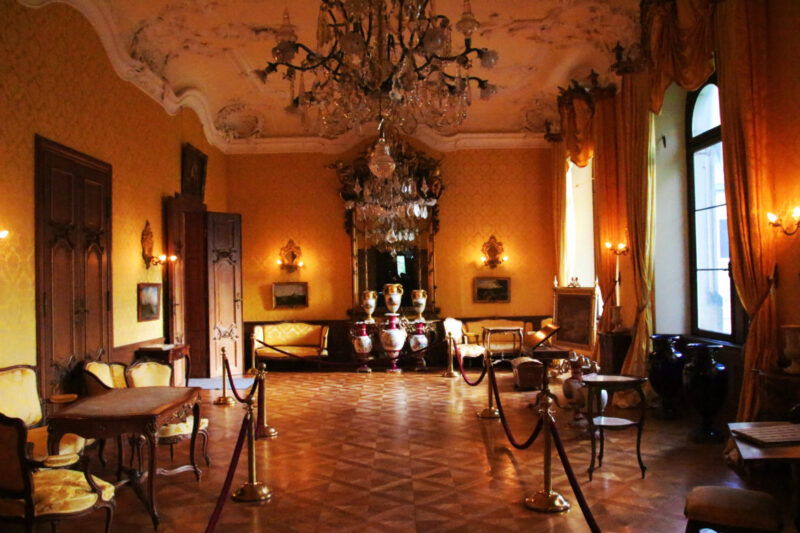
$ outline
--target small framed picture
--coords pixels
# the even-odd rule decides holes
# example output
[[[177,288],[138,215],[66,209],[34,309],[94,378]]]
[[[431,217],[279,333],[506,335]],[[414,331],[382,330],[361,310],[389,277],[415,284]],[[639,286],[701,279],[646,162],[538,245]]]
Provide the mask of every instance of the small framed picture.
[[[137,287],[137,316],[139,322],[157,320],[160,318],[161,298],[161,284],[157,283],[139,283]]]
[[[182,145],[181,172],[181,194],[203,198],[206,180],[207,162],[207,155],[187,142]]]
[[[308,282],[277,282],[272,284],[273,308],[277,309],[286,308],[299,308],[308,307]]]
[[[554,321],[560,328],[554,337],[553,343],[560,345],[588,351],[592,350],[594,344],[595,334],[595,287],[582,288],[558,287],[554,289]]]
[[[473,279],[473,301],[476,303],[510,303],[510,278],[496,277],[477,277]]]

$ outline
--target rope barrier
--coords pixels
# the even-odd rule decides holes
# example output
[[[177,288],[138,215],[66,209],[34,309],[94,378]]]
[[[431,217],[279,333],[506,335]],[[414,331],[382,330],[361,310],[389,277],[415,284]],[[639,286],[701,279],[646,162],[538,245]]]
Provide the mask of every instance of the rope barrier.
[[[250,391],[246,397],[244,398],[239,394],[235,386],[230,367],[227,357],[223,357],[223,364],[225,365],[230,386],[233,396],[241,403],[247,403],[254,393],[256,388],[254,385],[256,384],[256,380],[254,379],[253,383],[250,387]]]
[[[483,380],[486,375],[487,371],[486,365],[484,364],[480,375],[478,379],[474,382],[469,380],[464,371],[462,359],[460,355],[456,349],[456,359],[458,360],[459,368],[462,377],[467,384],[471,386],[476,386],[480,384]]]
[[[227,474],[215,506],[206,528],[205,533],[213,533],[220,517],[225,503],[227,499],[244,442],[250,422],[251,415],[248,411],[244,417],[236,443]]]
[[[540,417],[538,422],[529,438],[521,444],[515,439],[508,424],[501,402],[499,392],[493,367],[491,367],[489,371],[490,383],[503,428],[510,443],[516,448],[521,450],[526,449],[534,443],[540,432],[543,426],[543,419]]]
[[[557,430],[556,424],[553,422],[551,425],[552,436],[566,474],[588,526],[593,533],[600,533],[601,531],[592,513],[584,496],[579,483],[570,464]]]

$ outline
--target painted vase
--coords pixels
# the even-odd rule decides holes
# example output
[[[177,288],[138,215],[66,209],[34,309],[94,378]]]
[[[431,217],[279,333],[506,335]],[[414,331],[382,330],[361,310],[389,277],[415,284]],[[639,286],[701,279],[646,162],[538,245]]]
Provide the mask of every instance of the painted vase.
[[[407,335],[405,328],[399,326],[399,315],[393,313],[387,315],[389,318],[386,328],[382,330],[380,335],[381,343],[389,358],[391,363],[391,368],[387,369],[387,372],[400,373],[401,369],[397,367],[397,361],[400,352],[404,346]]]
[[[403,292],[403,286],[397,282],[393,284],[385,284],[383,289],[385,302],[388,312],[387,314],[395,314],[399,309],[401,304]]]
[[[683,368],[683,385],[687,399],[692,407],[701,414],[701,425],[690,432],[690,438],[697,442],[719,441],[724,438],[723,433],[713,427],[714,417],[724,404],[728,382],[728,370],[725,365],[717,362],[714,356],[723,346],[700,343],[690,343],[686,348],[690,358]]]
[[[412,290],[411,296],[412,298],[412,305],[414,309],[417,314],[416,319],[419,320],[423,320],[423,313],[426,307],[427,297],[427,291],[420,289],[418,290]]]
[[[789,367],[784,368],[784,372],[791,374],[800,374],[800,325],[784,325],[780,326],[783,340],[783,357],[787,359],[790,363]]]
[[[419,320],[415,322],[416,330],[414,334],[409,339],[409,346],[416,360],[416,365],[415,370],[420,371],[425,369],[427,365],[424,356],[425,352],[424,351],[429,345],[428,339],[425,333],[425,324],[424,320]]]
[[[377,292],[372,290],[363,290],[360,295],[360,304],[362,308],[366,313],[367,316],[365,320],[366,323],[374,323],[374,319],[372,316],[375,310],[377,301]]]
[[[367,373],[372,372],[367,363],[373,347],[372,339],[367,330],[367,322],[357,322],[356,324],[357,328],[356,333],[353,337],[352,341],[357,358],[361,365],[357,370],[357,372]]]
[[[653,343],[653,350],[648,356],[648,373],[650,382],[654,390],[661,398],[661,418],[672,419],[678,416],[677,406],[679,402],[683,384],[683,371],[686,360],[681,352],[675,350],[675,343],[679,337],[670,335],[657,334],[651,336]]]

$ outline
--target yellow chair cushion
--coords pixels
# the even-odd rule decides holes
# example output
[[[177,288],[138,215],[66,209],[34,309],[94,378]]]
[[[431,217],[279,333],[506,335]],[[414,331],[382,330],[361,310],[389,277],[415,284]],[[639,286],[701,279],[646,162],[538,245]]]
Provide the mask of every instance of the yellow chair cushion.
[[[305,346],[275,346],[279,349],[300,357],[308,357],[327,356],[327,350],[321,350],[317,347]],[[260,357],[283,358],[289,358],[290,356],[284,354],[276,351],[270,348],[263,347],[256,350],[256,355]]]
[[[171,437],[181,435],[191,435],[194,421],[193,416],[189,415],[184,422],[166,424],[159,429],[157,435],[159,437]],[[209,422],[207,418],[200,418],[199,430],[208,429]]]
[[[267,344],[275,346],[308,346],[323,347],[323,326],[299,322],[284,322],[286,323],[268,324],[254,327],[254,334],[258,340],[260,340]]]
[[[129,368],[129,374],[131,381],[131,386],[136,387],[161,386],[171,386],[172,369],[168,366],[160,363],[152,362],[145,362],[133,366]]]
[[[0,372],[0,389],[3,393],[0,403],[0,412],[9,417],[22,419],[26,426],[36,425],[42,418],[42,411],[38,393],[36,373],[32,368],[18,368]]]
[[[684,515],[689,519],[715,525],[779,532],[783,529],[781,509],[773,497],[763,492],[722,486],[700,486],[694,488],[686,498]]]
[[[38,461],[44,461],[48,456],[47,444],[48,434],[47,429],[45,426],[29,429],[27,433],[27,441],[33,443],[33,450],[31,459]],[[86,445],[91,444],[93,441],[87,443],[85,439],[75,434],[64,434],[59,444],[59,455],[70,454],[80,454]]]
[[[92,490],[85,478],[83,472],[72,470],[58,470],[42,469],[32,474],[33,480],[33,488],[34,512],[36,516],[55,514],[64,514],[77,513],[90,508],[96,503],[98,495]],[[0,516],[24,517],[24,500],[0,499]],[[103,501],[110,501],[114,496],[114,485],[94,476],[93,480],[101,489]]]
[[[107,364],[99,362],[91,362],[85,365],[85,370],[91,373],[107,387],[111,388],[115,388],[110,366]]]
[[[122,364],[111,364],[109,365],[114,388],[127,388],[127,384],[125,374],[126,367]]]

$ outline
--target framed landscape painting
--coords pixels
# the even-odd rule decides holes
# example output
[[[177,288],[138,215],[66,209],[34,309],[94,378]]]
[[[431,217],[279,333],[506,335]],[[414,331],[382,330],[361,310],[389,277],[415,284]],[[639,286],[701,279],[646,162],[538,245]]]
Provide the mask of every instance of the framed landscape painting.
[[[476,277],[473,281],[473,301],[476,303],[510,303],[510,278],[494,277]]]
[[[277,309],[286,308],[297,308],[308,307],[308,282],[277,282],[272,284],[273,308]]]
[[[160,318],[161,290],[161,284],[157,283],[139,283],[137,287],[137,317],[139,322],[157,320]]]
[[[567,347],[571,347],[582,350],[591,350],[594,344],[595,336],[595,288],[591,287],[583,288],[576,288],[562,287],[554,289],[554,321],[560,328],[554,337],[553,343]]]

